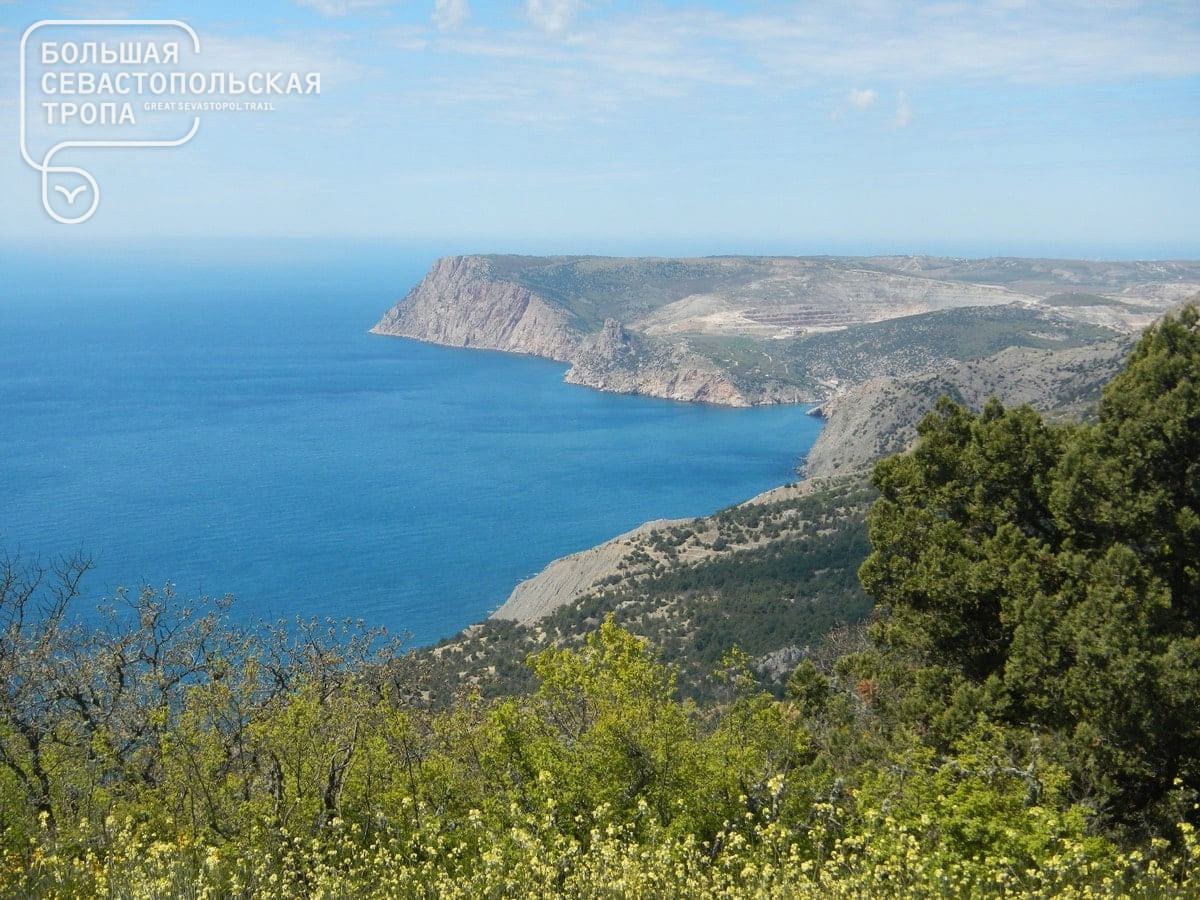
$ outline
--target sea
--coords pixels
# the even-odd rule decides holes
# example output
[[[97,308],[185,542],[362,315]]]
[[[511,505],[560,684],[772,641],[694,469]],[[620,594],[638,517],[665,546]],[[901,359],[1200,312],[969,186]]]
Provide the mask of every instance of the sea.
[[[438,248],[257,246],[241,242],[229,250],[180,246],[100,252],[0,250],[0,558],[48,563],[79,550],[95,559],[78,605],[85,618],[119,591],[170,585],[184,598],[234,596],[230,616],[243,623],[350,618],[406,636],[410,646],[432,643],[488,616],[518,584],[556,558],[596,544],[649,520],[705,515],[797,478],[796,467],[819,431],[821,421],[799,406],[737,410],[610,394],[561,383],[565,365],[533,357],[449,348],[369,334],[368,329],[423,275]]]

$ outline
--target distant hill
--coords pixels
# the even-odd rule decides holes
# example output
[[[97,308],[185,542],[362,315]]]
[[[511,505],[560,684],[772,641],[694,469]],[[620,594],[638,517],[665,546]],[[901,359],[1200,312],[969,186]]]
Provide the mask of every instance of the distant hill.
[[[565,380],[605,390],[738,406],[772,403],[822,402],[869,378],[900,375],[986,356],[1012,345],[1042,349],[1082,346],[1137,332],[1172,304],[1200,290],[1200,262],[1105,262],[1004,259],[969,260],[911,257],[720,257],[692,259],[491,256],[443,258],[372,330],[448,345],[534,354],[572,364]]]
[[[943,394],[977,411],[993,395],[1008,407],[1029,404],[1053,420],[1077,420],[1086,418],[1097,400],[1101,387],[1119,371],[1134,342],[1131,336],[1087,346],[1059,350],[1037,349],[1025,346],[1010,346],[984,358],[903,374],[866,379],[815,410],[827,421],[807,457],[801,472],[809,477],[827,477],[865,469],[881,457],[902,451],[915,441],[917,424]]]

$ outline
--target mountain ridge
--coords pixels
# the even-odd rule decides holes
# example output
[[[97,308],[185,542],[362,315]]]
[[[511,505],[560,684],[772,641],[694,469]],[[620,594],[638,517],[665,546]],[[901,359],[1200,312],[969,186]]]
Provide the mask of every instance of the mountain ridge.
[[[1200,262],[1140,263],[1008,259],[959,260],[931,257],[727,257],[686,258],[544,257],[476,255],[440,258],[406,296],[385,313],[371,331],[446,345],[532,354],[570,364],[565,381],[602,390],[732,406],[825,401],[869,378],[904,374],[984,356],[1009,346],[1080,346],[1138,331],[1174,303],[1200,290]]]

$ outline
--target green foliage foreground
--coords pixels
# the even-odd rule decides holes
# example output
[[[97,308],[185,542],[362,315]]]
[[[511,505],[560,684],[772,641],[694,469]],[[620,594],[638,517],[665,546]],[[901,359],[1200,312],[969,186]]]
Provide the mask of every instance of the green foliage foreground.
[[[805,896],[1030,894],[1050,896],[1157,895],[1196,888],[1191,869],[1200,850],[1189,824],[1181,825],[1175,847],[1160,839],[1130,853],[1089,829],[1087,810],[1070,800],[1064,771],[986,724],[972,729],[951,758],[913,741],[885,741],[858,694],[808,690],[823,714],[806,722],[803,701],[781,703],[755,693],[735,694],[745,675],[731,666],[734,695],[718,714],[705,714],[672,698],[672,677],[639,640],[608,622],[578,651],[548,651],[534,660],[542,684],[534,697],[487,704],[468,699],[424,722],[390,697],[386,686],[351,676],[325,686],[311,679],[248,711],[245,676],[189,688],[186,702],[152,748],[156,773],[149,779],[102,771],[111,756],[58,742],[53,768],[55,817],[21,815],[15,784],[7,784],[5,888],[14,895],[155,897],[438,896]],[[248,714],[236,731],[227,730],[231,717]]]
[[[223,623],[220,607],[195,615],[170,596],[144,591],[96,633],[72,626],[64,613],[87,564],[69,560],[57,576],[10,561],[0,573],[0,889],[10,896],[222,897],[521,896],[1198,896],[1197,875],[1197,589],[1200,344],[1195,309],[1150,331],[1104,399],[1096,425],[1050,429],[1033,412],[988,406],[979,417],[945,404],[925,422],[916,452],[881,463],[864,584],[879,602],[874,645],[824,671],[802,662],[781,701],[757,691],[739,655],[723,660],[724,696],[704,706],[679,699],[674,673],[645,643],[607,621],[577,649],[551,648],[530,659],[537,686],[528,696],[489,700],[467,695],[439,713],[415,704],[372,634],[301,629],[243,633]]]

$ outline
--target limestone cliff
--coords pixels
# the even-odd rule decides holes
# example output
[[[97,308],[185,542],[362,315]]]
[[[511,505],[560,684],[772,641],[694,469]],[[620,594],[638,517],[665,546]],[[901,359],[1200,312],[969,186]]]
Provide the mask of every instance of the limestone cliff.
[[[566,373],[565,382],[617,393],[637,394],[690,402],[700,402],[740,407],[751,406],[751,401],[733,385],[727,373],[710,360],[694,352],[684,343],[672,343],[629,332],[618,320],[608,319],[600,331],[584,340],[573,360],[572,368]]]
[[[882,376],[898,377],[984,358],[1010,346],[1047,350],[1095,344],[1137,330],[1170,305],[1200,288],[1200,263],[1098,263],[1046,260],[955,260],[924,258],[732,257],[692,259],[490,256],[443,258],[372,330],[447,345],[533,354],[572,364],[565,380],[603,390],[733,406],[825,401],[852,387]]]
[[[488,258],[470,256],[439,259],[423,279],[371,329],[373,333],[411,338],[454,347],[468,347],[531,354],[565,362],[572,360],[582,338],[580,332],[568,325],[566,315],[526,288],[512,282],[492,279]]]

